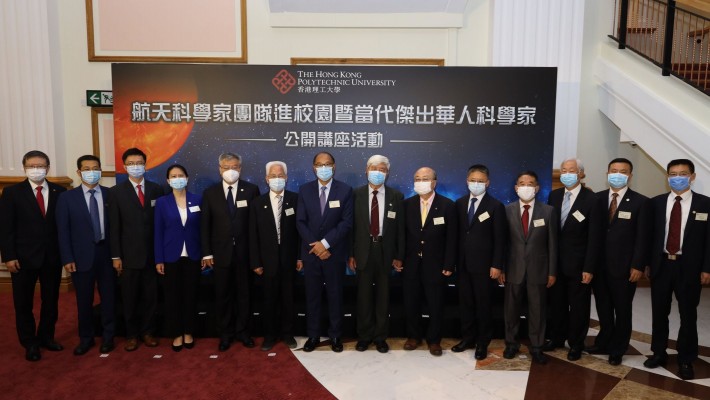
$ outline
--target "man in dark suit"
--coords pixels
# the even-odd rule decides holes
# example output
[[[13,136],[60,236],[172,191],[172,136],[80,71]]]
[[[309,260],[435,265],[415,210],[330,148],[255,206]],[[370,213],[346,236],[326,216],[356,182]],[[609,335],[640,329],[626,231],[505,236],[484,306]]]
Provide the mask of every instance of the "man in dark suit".
[[[654,197],[651,201],[654,220],[650,270],[653,322],[651,351],[655,354],[643,363],[646,368],[655,368],[666,363],[668,356],[666,352],[669,332],[668,318],[673,293],[677,299],[680,318],[680,326],[677,343],[679,375],[683,380],[694,379],[693,363],[698,355],[697,312],[702,285],[710,283],[710,224],[707,219],[710,212],[710,198],[690,190],[690,186],[695,179],[694,163],[686,159],[677,159],[669,162],[667,169],[668,182],[672,192]]]
[[[596,193],[601,208],[605,209],[605,221],[606,235],[604,244],[600,253],[600,263],[597,269],[592,284],[600,326],[600,330],[593,345],[584,350],[593,354],[609,354],[608,361],[611,365],[620,365],[629,345],[632,329],[632,305],[637,283],[649,262],[650,233],[652,228],[652,218],[648,198],[630,189],[628,184],[632,177],[633,165],[628,159],[618,158],[611,161],[608,166],[608,181],[610,189]]]
[[[270,189],[268,193],[254,199],[251,207],[249,227],[250,257],[252,270],[263,278],[263,309],[264,341],[261,347],[263,351],[271,350],[279,337],[292,349],[296,348],[297,344],[293,335],[295,315],[294,304],[294,287],[295,271],[300,271],[303,265],[299,257],[300,243],[296,223],[297,193],[285,190],[287,179],[287,165],[280,161],[272,161],[266,164],[266,181]]]
[[[50,166],[49,156],[40,151],[34,150],[25,154],[22,161],[27,179],[17,184],[5,188],[0,199],[0,255],[11,274],[17,333],[21,344],[26,350],[26,360],[37,361],[41,358],[39,347],[43,347],[51,351],[59,351],[64,348],[54,340],[55,326],[58,315],[58,299],[61,274],[55,217],[56,205],[59,195],[66,190],[58,185],[48,182],[45,178]],[[39,279],[41,294],[41,305],[39,325],[36,325],[33,309],[35,286]]]
[[[260,195],[257,185],[239,179],[242,162],[241,156],[233,153],[224,153],[219,156],[219,169],[222,181],[204,190],[202,205],[201,233],[203,252],[203,266],[214,267],[215,293],[216,309],[220,342],[218,346],[219,352],[228,350],[233,340],[241,341],[245,347],[254,348],[254,342],[248,331],[249,313],[249,228],[250,208],[254,199]]]
[[[331,347],[334,352],[343,351],[342,338],[342,321],[343,283],[349,248],[349,237],[353,222],[353,211],[352,188],[344,183],[333,179],[335,168],[335,159],[330,153],[320,152],[313,159],[313,170],[318,178],[301,186],[299,190],[297,212],[297,227],[302,240],[301,251],[304,267],[307,310],[307,331],[308,339],[303,348],[307,352],[313,351],[319,342],[320,332],[321,296],[325,286],[330,321],[328,332],[331,342]]]
[[[129,148],[122,154],[122,161],[129,176],[128,180],[115,186],[110,189],[111,201],[109,205],[110,223],[110,246],[114,269],[118,272],[126,327],[126,351],[135,351],[139,345],[139,337],[148,348],[158,346],[158,342],[154,335],[156,329],[155,318],[157,307],[157,276],[154,259],[154,208],[156,200],[164,194],[163,189],[156,183],[144,179],[145,169],[147,158],[144,152],[136,148]]]
[[[480,360],[487,358],[487,350],[493,334],[492,315],[492,298],[502,271],[505,259],[505,247],[508,239],[507,232],[507,221],[504,206],[487,192],[490,183],[488,167],[477,164],[469,168],[467,174],[467,182],[469,193],[456,201],[459,231],[459,251],[458,274],[462,337],[462,341],[452,347],[452,352],[461,352],[475,347],[475,359]]]
[[[378,352],[386,353],[389,349],[386,339],[388,335],[389,309],[389,275],[392,270],[401,271],[404,254],[404,217],[402,209],[403,194],[385,183],[390,167],[389,158],[379,155],[374,155],[367,160],[366,170],[368,185],[362,186],[353,191],[354,205],[354,223],[352,235],[352,245],[348,262],[350,269],[356,273],[358,286],[357,299],[357,325],[358,341],[356,345],[356,351],[365,351],[373,341]]]
[[[404,200],[406,234],[405,255],[403,270],[403,290],[408,338],[404,345],[404,350],[414,350],[422,343],[422,320],[421,297],[422,288],[428,305],[429,321],[426,337],[430,354],[437,356],[442,355],[441,340],[441,329],[446,278],[452,275],[456,265],[457,233],[456,207],[453,201],[435,192],[437,178],[434,170],[425,166],[417,170],[414,176],[414,191],[418,194]]]
[[[558,272],[556,284],[548,289],[550,320],[547,329],[548,340],[543,347],[543,351],[550,351],[563,346],[566,339],[569,343],[568,360],[575,361],[580,360],[589,326],[591,295],[591,283],[599,258],[603,236],[604,210],[599,204],[593,191],[583,186],[580,181],[585,177],[583,163],[577,159],[566,159],[560,165],[560,180],[564,187],[551,192],[548,199],[548,204],[554,207],[558,216],[559,246]]]
[[[76,295],[80,343],[74,350],[74,355],[84,355],[95,344],[94,337],[93,311],[94,289],[98,287],[101,303],[101,316],[103,331],[103,340],[100,350],[102,354],[114,350],[115,317],[115,296],[116,274],[112,266],[108,241],[109,223],[109,189],[98,184],[101,177],[101,165],[98,157],[91,155],[84,155],[77,160],[77,171],[82,183],[79,187],[61,194],[57,206],[57,223],[61,261],[66,271],[71,273]]]
[[[519,350],[518,334],[523,296],[527,291],[528,311],[527,321],[530,341],[530,352],[533,361],[539,364],[546,364],[547,358],[541,350],[544,342],[546,323],[546,289],[555,284],[557,272],[558,240],[558,219],[556,211],[552,206],[536,202],[535,197],[539,189],[538,177],[534,171],[526,171],[519,174],[516,181],[515,189],[520,200],[506,205],[506,211],[509,230],[509,245],[507,259],[502,280],[505,284],[504,312],[505,320],[505,336],[506,346],[503,354],[506,359],[513,359]]]

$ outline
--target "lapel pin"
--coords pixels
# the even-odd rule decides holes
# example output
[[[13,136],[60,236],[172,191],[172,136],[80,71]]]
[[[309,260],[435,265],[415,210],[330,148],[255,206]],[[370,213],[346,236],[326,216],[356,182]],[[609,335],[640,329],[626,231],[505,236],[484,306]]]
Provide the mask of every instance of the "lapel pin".
[[[697,212],[694,210],[691,212],[694,214]]]
[[[267,207],[265,204],[264,208],[266,209]]]

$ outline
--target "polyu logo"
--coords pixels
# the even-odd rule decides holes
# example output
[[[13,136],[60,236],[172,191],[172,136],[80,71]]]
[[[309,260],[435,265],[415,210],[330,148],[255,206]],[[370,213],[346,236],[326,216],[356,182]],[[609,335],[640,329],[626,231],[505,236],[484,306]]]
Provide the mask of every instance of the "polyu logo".
[[[273,86],[283,94],[288,93],[296,84],[296,80],[287,70],[283,69],[276,74],[272,80]]]

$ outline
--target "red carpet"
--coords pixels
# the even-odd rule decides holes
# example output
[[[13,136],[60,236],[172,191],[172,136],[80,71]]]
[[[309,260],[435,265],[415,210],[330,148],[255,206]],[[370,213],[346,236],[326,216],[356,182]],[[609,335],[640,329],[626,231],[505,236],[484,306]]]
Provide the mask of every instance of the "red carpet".
[[[280,343],[271,351],[275,356],[270,356],[258,348],[261,340],[257,339],[257,348],[247,350],[239,342],[223,354],[217,351],[218,339],[196,339],[196,346],[190,350],[184,349],[178,353],[172,352],[169,339],[162,339],[159,348],[140,347],[137,351],[130,353],[123,351],[124,338],[116,338],[117,348],[105,358],[101,358],[98,349],[101,341],[84,356],[73,356],[72,351],[78,342],[74,293],[61,294],[59,316],[55,339],[66,348],[61,352],[50,352],[42,349],[42,360],[32,363],[24,360],[24,351],[17,339],[11,293],[1,293],[0,301],[0,399],[143,399],[149,398],[200,399],[330,399],[334,398],[298,361],[287,347]],[[40,309],[37,300],[35,310]]]

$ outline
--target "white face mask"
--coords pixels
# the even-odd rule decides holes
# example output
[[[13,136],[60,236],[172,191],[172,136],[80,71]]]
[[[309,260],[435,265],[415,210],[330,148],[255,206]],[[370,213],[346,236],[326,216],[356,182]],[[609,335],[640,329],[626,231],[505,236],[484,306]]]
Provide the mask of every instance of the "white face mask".
[[[468,188],[472,195],[476,196],[480,196],[481,194],[485,193],[486,189],[486,184],[482,182],[468,182]]]
[[[228,169],[222,173],[223,180],[230,185],[235,183],[239,178],[240,175],[238,170]]]
[[[425,182],[414,182],[414,191],[419,195],[425,195],[431,192],[432,191],[431,182],[432,181],[427,181]]]
[[[283,178],[271,178],[267,180],[271,191],[276,192],[274,193],[279,193],[284,190],[286,182],[287,181]]]
[[[46,176],[47,170],[44,168],[29,168],[25,170],[27,176],[29,180],[35,183],[39,183],[43,182]]]
[[[535,187],[527,186],[522,186],[518,187],[516,192],[520,199],[524,201],[524,202],[528,202],[535,198],[536,193],[535,192]]]
[[[130,166],[126,166],[126,170],[129,176],[134,177],[132,178],[138,179],[142,177],[144,175],[145,171],[145,165],[128,165]]]

